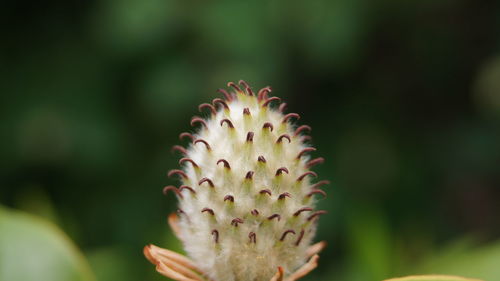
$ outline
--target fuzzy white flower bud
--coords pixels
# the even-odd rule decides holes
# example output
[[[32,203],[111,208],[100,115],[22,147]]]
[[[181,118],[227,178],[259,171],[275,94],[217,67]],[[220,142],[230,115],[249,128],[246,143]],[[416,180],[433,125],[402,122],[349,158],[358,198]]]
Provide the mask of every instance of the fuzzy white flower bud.
[[[170,171],[169,176],[178,175],[182,183],[179,188],[172,186],[165,187],[164,192],[174,191],[179,200],[178,222],[177,231],[187,253],[197,268],[211,280],[224,281],[246,281],[271,280],[279,267],[283,275],[289,275],[304,264],[312,254],[309,248],[316,229],[316,220],[324,211],[314,211],[314,194],[326,195],[318,187],[329,182],[323,180],[313,184],[310,179],[318,175],[310,170],[313,165],[323,162],[323,158],[310,159],[307,154],[315,149],[305,143],[304,131],[310,130],[310,126],[295,127],[290,121],[301,117],[295,113],[283,114],[284,104],[280,105],[278,110],[271,108],[271,103],[279,101],[278,97],[268,97],[269,87],[262,89],[255,95],[245,81],[239,81],[244,90],[232,82],[227,84],[236,90],[230,94],[223,90],[226,99],[214,99],[212,104],[200,104],[200,110],[209,109],[211,115],[207,118],[193,117],[191,124],[201,123],[201,127],[195,134],[183,133],[180,138],[189,137],[193,142],[187,149],[175,147],[185,155],[179,162],[183,169]]]

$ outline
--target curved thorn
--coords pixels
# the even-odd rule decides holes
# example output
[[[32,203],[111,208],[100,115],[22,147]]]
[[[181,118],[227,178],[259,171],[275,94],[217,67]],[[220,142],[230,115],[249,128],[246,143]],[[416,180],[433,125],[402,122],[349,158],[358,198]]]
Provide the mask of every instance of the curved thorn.
[[[216,115],[217,111],[215,107],[211,104],[207,103],[204,103],[199,105],[198,110],[201,112],[204,110],[202,109],[209,108],[209,111],[210,109],[212,115]]]
[[[254,173],[253,171],[248,171],[246,175],[245,174],[245,179],[250,180],[252,180]]]
[[[179,136],[179,140],[181,140],[181,141],[185,138],[187,137],[188,138],[192,141],[194,141],[194,137],[191,133],[185,132],[181,133]]]
[[[253,92],[250,87],[248,83],[246,81],[242,80],[241,80],[237,83],[244,87],[246,91],[249,96],[253,96]]]
[[[232,100],[232,96],[225,90],[220,88],[221,89],[217,89],[217,93],[218,92],[222,93],[227,101],[231,101]]]
[[[283,240],[287,237],[285,236],[290,233],[294,235],[296,234],[294,230],[290,229],[289,229],[285,231],[282,235],[280,239],[280,241],[285,241]]]
[[[187,153],[187,150],[183,147],[179,145],[174,145],[171,150],[172,150],[172,152],[178,151],[179,152],[184,155],[188,154]]]
[[[312,171],[308,171],[306,172],[297,178],[297,181],[300,182],[307,176],[309,175],[315,177],[319,176],[314,172]]]
[[[225,196],[223,201],[226,202],[224,201],[228,200],[234,203],[234,196],[230,195],[227,195]]]
[[[280,194],[278,198],[278,200],[283,200],[287,197],[291,198],[291,194],[287,192],[283,192],[285,193]]]
[[[294,136],[298,136],[301,132],[305,130],[309,132],[313,130],[312,129],[310,126],[306,125],[302,125],[300,126],[295,130],[294,135]]]
[[[225,168],[230,169],[231,169],[231,168],[227,160],[223,159],[220,159],[217,161],[217,165],[222,162]]]
[[[268,129],[272,132],[274,128],[272,124],[273,123],[268,122],[264,123],[263,128],[264,129]]]
[[[274,214],[272,215],[268,217],[267,216],[267,220],[271,221],[272,220],[276,218],[279,222],[281,218],[282,217],[278,214]]]
[[[250,243],[252,243],[256,244],[256,233],[252,232],[250,232],[248,236],[250,241]]]
[[[178,169],[172,169],[174,170],[170,170],[167,174],[168,177],[172,177],[173,175],[177,175],[176,174],[181,176],[182,178],[187,179],[188,179],[188,178],[187,174],[183,171]]]
[[[259,211],[257,209],[253,209],[251,212],[252,215],[257,216],[259,215]]]
[[[278,106],[278,111],[282,113],[284,113],[285,109],[286,109],[287,103],[281,103],[279,107]]]
[[[263,88],[259,90],[257,96],[259,101],[267,99],[269,97],[267,97],[268,95],[272,90],[270,86]]]
[[[211,233],[214,237],[215,244],[216,243],[218,243],[219,239],[219,232],[215,229],[213,229]]]
[[[293,216],[297,216],[301,214],[300,213],[307,211],[313,211],[313,208],[309,207],[304,207],[302,208],[301,208],[294,213]]]
[[[228,87],[232,87],[233,88],[238,92],[244,93],[243,92],[240,87],[233,82],[228,82],[227,85]]]
[[[190,158],[181,158],[179,161],[179,165],[181,165],[185,162],[190,162],[193,166],[193,167],[197,168],[199,167],[196,163],[195,161]]]
[[[214,185],[211,179],[210,179],[206,177],[204,178],[202,178],[198,183],[198,185],[200,185],[206,182],[210,185],[209,186],[213,188],[214,186]]]
[[[251,114],[249,108],[244,108],[243,111],[243,115],[250,116]]]
[[[308,197],[310,197],[314,195],[315,194],[319,194],[323,195],[324,198],[328,197],[327,196],[326,192],[322,191],[324,190],[319,189],[315,189],[313,190],[306,195]]]
[[[287,168],[286,167],[282,167],[278,169],[277,170],[275,174],[275,176],[279,176],[280,175],[284,172],[287,172],[285,173],[289,174],[289,172]]]
[[[290,114],[286,114],[283,119],[282,123],[286,123],[290,118],[296,118],[298,120],[300,119],[300,115],[296,113],[288,113]]]
[[[330,184],[330,181],[326,180],[321,180],[323,181],[320,181],[311,186],[311,189],[316,189],[321,186]]]
[[[220,123],[221,127],[224,123],[227,123],[229,127],[229,128],[233,129],[234,127],[232,122],[228,119],[224,119],[220,121]]]
[[[249,132],[247,133],[246,142],[253,142],[254,133],[253,132]]]
[[[310,168],[318,164],[320,164],[324,163],[325,159],[321,157],[317,157],[319,158],[316,158],[307,162],[306,165],[307,168]]]
[[[268,189],[262,189],[264,190],[260,190],[259,193],[260,194],[268,194],[270,197],[272,195],[271,191]]]
[[[182,194],[180,192],[175,186],[169,185],[170,186],[165,186],[162,191],[164,195],[167,195],[167,193],[169,190],[172,191],[181,198],[183,198]]]
[[[211,148],[207,141],[206,141],[202,139],[198,139],[194,141],[194,144],[201,143],[203,143],[206,147],[207,150],[211,150]]]
[[[269,99],[268,97],[262,105],[263,107],[267,107],[270,103],[274,101],[278,101],[278,102],[282,100],[278,97],[270,97]]]
[[[316,217],[320,215],[326,214],[328,212],[324,210],[319,210],[321,211],[317,211],[310,215],[307,219],[307,221],[310,221]]]
[[[316,148],[312,147],[305,147],[307,148],[302,149],[297,156],[296,159],[300,159],[303,155],[304,154],[308,152],[316,151]]]
[[[206,128],[207,128],[207,124],[205,120],[200,117],[196,116],[194,116],[191,120],[190,124],[191,126],[195,126],[196,123],[200,123],[201,124]]]
[[[279,136],[276,142],[277,143],[281,143],[284,137],[285,138],[289,141],[290,144],[291,140],[291,139],[289,135],[288,134],[284,134],[280,136]]]
[[[202,209],[201,212],[202,213],[207,212],[211,215],[214,216],[215,214],[213,210],[209,208],[206,207]]]
[[[179,190],[180,192],[185,189],[189,190],[191,193],[196,194],[196,191],[192,188],[190,186],[182,185],[179,187]]]
[[[244,221],[240,218],[235,218],[231,221],[231,225],[236,226],[234,227],[238,227],[239,222],[240,223],[244,223]]]
[[[298,238],[295,243],[296,246],[300,246],[299,245],[305,233],[306,232],[302,229],[300,233]]]
[[[227,105],[226,101],[223,101],[225,100],[218,98],[216,98],[212,100],[212,104],[215,106],[216,104],[220,104],[221,105],[227,110],[229,110],[229,106]]]
[[[259,156],[258,159],[259,162],[266,163],[266,159],[262,156]]]

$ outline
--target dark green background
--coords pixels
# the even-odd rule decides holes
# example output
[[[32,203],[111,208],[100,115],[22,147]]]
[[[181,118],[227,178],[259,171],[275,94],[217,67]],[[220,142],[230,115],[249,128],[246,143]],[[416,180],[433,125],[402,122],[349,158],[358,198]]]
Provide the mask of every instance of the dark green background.
[[[329,242],[314,276],[306,280],[374,280],[428,270],[436,273],[435,267],[419,266],[456,241],[472,236],[476,247],[488,247],[500,234],[500,2],[484,0],[403,1],[391,0],[245,1],[105,0],[95,1],[3,1],[0,5],[0,185],[0,204],[34,213],[57,223],[88,257],[95,273],[102,280],[163,280],[142,256],[142,246],[151,243],[180,250],[166,224],[166,215],[175,209],[175,198],[161,196],[162,186],[176,183],[165,176],[168,170],[176,167],[179,156],[169,152],[179,133],[191,129],[188,122],[199,104],[220,96],[214,91],[230,81],[246,80],[256,89],[269,85],[289,104],[289,111],[301,113],[300,124],[312,125],[313,144],[327,161],[315,171],[332,182],[320,207],[330,212],[321,219],[317,239]],[[460,273],[463,267],[450,265],[446,273]]]

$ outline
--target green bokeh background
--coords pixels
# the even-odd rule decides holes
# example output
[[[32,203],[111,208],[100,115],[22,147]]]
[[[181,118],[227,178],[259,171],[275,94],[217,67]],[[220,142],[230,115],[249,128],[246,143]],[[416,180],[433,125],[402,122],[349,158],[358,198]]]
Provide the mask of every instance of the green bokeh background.
[[[71,1],[4,1],[0,6],[0,205],[28,213],[59,227],[84,255],[98,281],[164,280],[142,256],[142,247],[148,242],[181,251],[166,223],[166,215],[176,209],[175,198],[161,196],[162,187],[176,182],[166,177],[167,170],[177,167],[178,156],[170,152],[180,132],[192,130],[188,123],[198,104],[220,96],[214,91],[230,81],[247,80],[255,89],[271,85],[274,94],[288,102],[289,111],[301,113],[300,123],[311,125],[315,155],[328,159],[315,170],[323,177],[331,180],[328,198],[319,204],[330,213],[321,218],[317,240],[326,240],[330,246],[321,254],[320,267],[304,280],[365,281],[416,273],[449,273],[500,281],[500,243],[500,113],[500,2],[490,0],[420,1],[368,0],[263,1],[127,0]],[[23,251],[7,251],[15,247],[0,247],[0,264],[8,259],[23,260]],[[0,237],[10,237],[8,243],[25,244],[4,226],[18,219],[16,215],[0,228]],[[31,271],[27,264],[9,262],[10,270]]]

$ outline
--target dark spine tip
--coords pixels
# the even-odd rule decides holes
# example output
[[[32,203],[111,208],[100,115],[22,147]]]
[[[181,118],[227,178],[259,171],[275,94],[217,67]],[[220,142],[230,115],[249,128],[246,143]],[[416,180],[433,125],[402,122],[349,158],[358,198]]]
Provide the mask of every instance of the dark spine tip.
[[[306,172],[297,178],[297,181],[300,182],[307,176],[309,175],[315,177],[319,176],[317,175],[318,174],[312,171],[308,171]]]
[[[200,123],[201,124],[206,128],[207,128],[207,124],[205,120],[200,117],[196,116],[192,118],[190,124],[191,126],[195,126],[196,123]]]
[[[264,123],[263,128],[264,129],[268,129],[272,132],[274,128],[272,124],[273,123],[268,122]]]
[[[221,127],[224,123],[228,123],[226,124],[230,127],[229,128],[233,129],[234,127],[233,123],[228,119],[224,119],[220,121],[220,123]]]
[[[320,189],[315,189],[313,190],[306,195],[308,197],[310,197],[316,194],[321,194],[325,199],[327,196],[326,192]]]
[[[287,192],[283,192],[285,193],[280,194],[278,198],[278,200],[283,200],[287,197],[291,198],[291,194]]]
[[[288,113],[290,114],[286,114],[283,119],[282,123],[284,123],[289,122],[287,121],[291,118],[294,118],[298,120],[300,119],[300,115],[296,113]]]
[[[212,104],[204,103],[199,105],[198,109],[201,113],[205,108],[208,108],[210,111],[212,115],[216,115],[217,112],[215,108]]]
[[[278,106],[278,111],[282,113],[284,113],[285,109],[286,109],[287,103],[281,103],[279,107]]]
[[[229,110],[229,107],[227,103],[223,99],[217,98],[215,99],[213,99],[212,103],[214,106],[218,104],[222,105],[223,106],[225,110]]]
[[[233,82],[228,82],[227,85],[228,87],[232,87],[233,88],[238,92],[244,93],[243,92],[240,87]]]
[[[282,142],[284,138],[288,140],[290,144],[291,140],[291,139],[289,135],[288,134],[284,134],[280,136],[279,136],[276,142],[277,143],[282,143]]]
[[[303,237],[305,233],[306,232],[302,229],[300,233],[298,238],[295,243],[296,246],[299,246],[300,243],[303,238]]]
[[[251,212],[252,215],[254,216],[258,216],[259,215],[259,211],[257,209],[253,209]]]
[[[266,100],[268,98],[268,94],[272,91],[271,87],[268,86],[268,87],[263,88],[259,90],[257,96],[259,101],[264,100]]]
[[[178,209],[176,210],[177,214],[182,215],[186,215],[186,214],[182,209]]]
[[[281,216],[279,214],[274,214],[272,215],[268,217],[267,216],[267,220],[272,221],[270,220],[277,219],[279,222],[281,218]]]
[[[254,132],[249,132],[247,133],[246,142],[253,142]]]
[[[311,221],[312,220],[320,215],[326,214],[328,212],[324,210],[319,210],[321,211],[317,211],[310,215],[307,219],[307,221]]]
[[[284,231],[284,232],[281,237],[280,240],[280,241],[284,241],[284,240],[289,233],[294,235],[296,234],[294,230],[289,229],[289,230]]]
[[[249,96],[253,96],[253,90],[252,92],[251,88],[247,82],[243,80],[241,80],[237,83],[240,84],[244,89],[245,87],[246,92]]]
[[[188,154],[187,153],[187,150],[183,147],[179,145],[174,145],[172,148],[172,152],[178,151],[179,152],[184,155]]]
[[[214,238],[214,242],[217,243],[219,242],[219,232],[215,229],[213,229],[211,233]]]
[[[172,191],[178,196],[182,198],[183,198],[182,194],[180,192],[175,186],[169,185],[170,186],[165,186],[162,191],[164,195],[167,195],[168,191]]]
[[[252,115],[251,114],[249,108],[244,108],[243,111],[243,115],[248,116]]]
[[[324,163],[325,159],[321,157],[319,157],[314,159],[313,159],[307,162],[306,165],[307,168],[310,168],[318,164],[320,164]]]
[[[191,140],[192,141],[194,141],[195,138],[194,137],[191,133],[185,132],[181,133],[179,136],[179,140],[181,140],[181,141],[185,138],[187,138]]]
[[[217,166],[219,163],[223,163],[224,167],[228,169],[232,169],[231,168],[227,160],[223,159],[219,159],[217,162]]]
[[[188,186],[184,185],[183,185],[179,187],[179,190],[180,192],[185,189],[189,190],[191,193],[196,194],[196,191],[192,188]]]
[[[193,167],[197,168],[199,167],[196,163],[195,161],[190,158],[181,158],[179,161],[179,165],[181,165],[185,162],[190,162],[193,166]]]
[[[308,211],[312,211],[313,209],[309,207],[304,207],[302,208],[301,208],[294,213],[293,216],[297,216],[301,214],[303,212]]]
[[[312,147],[307,147],[303,149],[298,153],[298,154],[296,158],[299,159],[306,153],[316,151],[316,148]]]
[[[222,89],[217,89],[218,92],[222,93],[227,101],[231,101],[232,99],[232,97],[226,90]]]
[[[214,185],[211,179],[204,177],[206,178],[202,178],[198,183],[198,185],[200,185],[206,182],[210,185],[209,186],[213,188],[214,186]]]
[[[323,181],[320,181],[311,186],[311,189],[316,189],[321,186],[330,184],[330,181],[326,180],[321,180]]]
[[[225,196],[223,201],[226,202],[224,201],[228,200],[232,202],[234,202],[234,197],[231,195],[227,195]]]
[[[167,174],[168,177],[172,177],[174,175],[178,175],[185,179],[189,178],[188,177],[187,175],[184,171],[177,169],[172,169],[174,170],[170,170]]]
[[[262,105],[263,107],[267,107],[270,103],[274,101],[278,101],[278,102],[282,100],[278,97],[270,97],[272,98],[267,98]]]
[[[256,233],[252,232],[250,232],[248,236],[250,241],[250,243],[252,243],[256,244]]]
[[[194,144],[201,143],[203,143],[205,146],[207,150],[211,150],[211,147],[208,143],[208,142],[202,139],[198,139],[194,141]]]
[[[278,169],[277,170],[275,174],[275,176],[279,176],[280,175],[284,172],[287,172],[285,173],[289,174],[289,172],[287,168],[286,167],[282,167]]]
[[[201,211],[201,213],[207,212],[211,215],[214,216],[215,214],[213,210],[209,208],[203,208]]]
[[[239,222],[240,223],[244,223],[244,221],[240,218],[235,218],[231,221],[231,225],[236,226],[234,227],[238,227]]]
[[[250,180],[252,180],[254,173],[253,171],[248,171],[245,177],[245,179]]]
[[[259,156],[258,159],[259,162],[266,163],[266,159],[262,156]]]
[[[310,131],[308,132],[312,131],[312,128],[310,126],[306,125],[303,125],[299,126],[296,130],[295,129],[294,136],[298,136],[301,132],[306,131]]]
[[[268,189],[262,189],[264,190],[260,190],[259,193],[260,194],[268,194],[270,197],[272,195],[271,191]]]

